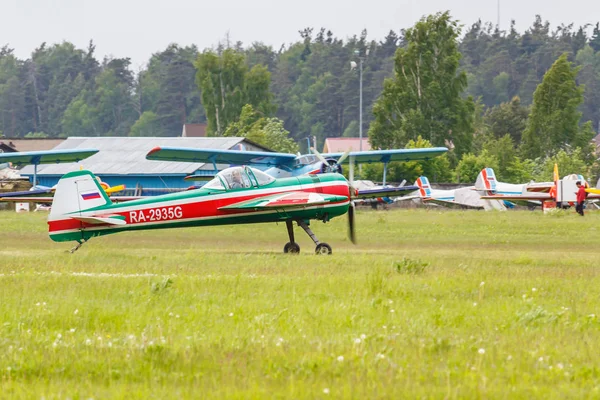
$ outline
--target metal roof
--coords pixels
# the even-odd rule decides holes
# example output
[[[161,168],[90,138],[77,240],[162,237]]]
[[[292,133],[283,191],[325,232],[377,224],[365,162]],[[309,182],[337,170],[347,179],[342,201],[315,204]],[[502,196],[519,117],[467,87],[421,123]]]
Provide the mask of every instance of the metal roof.
[[[109,175],[148,175],[191,174],[203,167],[205,163],[150,161],[144,157],[150,150],[157,146],[166,146],[190,148],[230,149],[246,139],[237,137],[219,137],[197,138],[169,137],[70,137],[53,149],[85,149],[90,148],[99,149],[98,153],[77,163],[70,163],[38,166],[38,175],[63,175],[82,167],[91,171],[96,174]],[[33,166],[26,166],[21,171],[21,175],[33,175]]]

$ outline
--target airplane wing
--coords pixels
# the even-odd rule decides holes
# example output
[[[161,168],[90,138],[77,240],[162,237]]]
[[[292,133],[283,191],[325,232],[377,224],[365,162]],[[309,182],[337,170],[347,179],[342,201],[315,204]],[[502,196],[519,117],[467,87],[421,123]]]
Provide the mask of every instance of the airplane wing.
[[[52,203],[53,201],[53,197],[33,196],[15,196],[13,197],[0,197],[0,202],[22,202],[43,203]]]
[[[178,161],[204,163],[227,164],[243,165],[247,164],[254,165],[272,166],[285,165],[291,166],[295,161],[297,156],[289,153],[279,153],[252,151],[224,150],[163,147],[162,147],[155,147],[146,155],[146,159],[150,160],[167,161]]]
[[[553,200],[549,193],[545,193],[531,192],[533,193],[510,195],[504,195],[500,194],[494,195],[487,195],[481,196],[481,199],[490,200],[502,200],[517,201],[521,200],[530,201],[536,201]]]
[[[50,188],[46,189],[41,189],[26,191],[0,193],[0,195],[3,199],[13,197],[28,197],[32,198],[37,196],[38,195],[50,193],[54,191],[54,189]]]
[[[40,151],[26,152],[4,153],[0,153],[0,162],[9,162],[15,165],[44,164],[49,164],[75,162],[82,160],[95,154],[100,150],[92,149],[73,149],[69,150],[56,150]]]
[[[353,198],[360,199],[378,198],[385,197],[396,197],[401,196],[409,192],[413,192],[419,189],[417,186],[405,186],[401,187],[389,187],[374,189],[366,189],[358,190],[356,194]]]
[[[348,196],[332,195],[308,192],[287,192],[278,194],[261,197],[233,204],[219,208],[219,210],[259,210],[283,208],[285,209],[300,208],[339,202],[348,201]]]
[[[355,163],[364,163],[400,161],[413,161],[428,160],[441,155],[449,150],[445,147],[438,147],[436,148],[400,149],[386,150],[374,150],[358,152],[350,152],[348,157],[343,160],[343,163],[348,163],[352,157]],[[326,158],[332,158],[337,159],[341,157],[344,153],[327,153],[322,155]]]

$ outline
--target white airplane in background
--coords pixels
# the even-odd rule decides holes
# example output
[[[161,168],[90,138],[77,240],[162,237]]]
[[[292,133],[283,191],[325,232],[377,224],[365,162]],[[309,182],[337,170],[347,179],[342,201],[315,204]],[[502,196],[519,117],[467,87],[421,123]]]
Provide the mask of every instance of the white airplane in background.
[[[410,199],[415,200],[423,204],[435,204],[450,207],[468,208],[490,210],[506,210],[506,206],[503,201],[491,200],[485,200],[481,198],[481,194],[476,187],[490,188],[486,190],[496,190],[496,180],[493,170],[489,169],[484,169],[480,173],[474,186],[448,190],[438,189],[433,189],[427,177],[423,176],[419,177],[414,184],[420,188],[411,195],[404,197],[398,200],[406,200]]]
[[[505,193],[492,191],[488,191],[481,198],[488,200],[523,201],[541,205],[543,209],[558,207],[567,207],[573,205],[576,201],[576,195],[577,189],[576,182],[579,181],[588,186],[588,184],[582,175],[576,174],[567,175],[560,180],[557,165],[554,166],[554,182],[533,183],[513,186],[522,186],[521,193]],[[593,200],[600,199],[600,191],[595,193],[594,189],[588,189],[588,200]]]

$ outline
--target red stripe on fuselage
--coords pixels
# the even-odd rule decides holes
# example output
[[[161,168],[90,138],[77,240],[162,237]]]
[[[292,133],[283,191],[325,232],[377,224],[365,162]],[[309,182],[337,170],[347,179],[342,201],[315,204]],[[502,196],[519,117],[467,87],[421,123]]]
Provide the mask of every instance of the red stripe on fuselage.
[[[296,186],[269,193],[255,194],[242,192],[239,197],[221,198],[210,200],[211,196],[200,196],[184,200],[182,203],[171,205],[160,205],[166,201],[158,200],[153,204],[145,204],[133,210],[121,211],[117,208],[105,209],[100,212],[109,212],[113,215],[124,216],[127,225],[134,225],[144,223],[152,223],[184,221],[190,219],[225,216],[229,215],[242,214],[248,215],[267,210],[219,210],[219,208],[248,200],[282,193],[298,191],[309,192],[315,192],[319,189],[320,193],[336,195],[348,196],[348,186],[340,182],[340,185],[300,188]],[[48,221],[50,233],[66,230],[102,227],[110,226],[110,224],[90,224],[67,217],[67,219]],[[155,211],[160,210],[158,219]],[[125,203],[121,208],[130,207]],[[180,211],[182,217],[177,217]],[[175,210],[178,206],[182,210]],[[144,217],[139,217],[142,212]],[[339,203],[330,203],[334,205]]]

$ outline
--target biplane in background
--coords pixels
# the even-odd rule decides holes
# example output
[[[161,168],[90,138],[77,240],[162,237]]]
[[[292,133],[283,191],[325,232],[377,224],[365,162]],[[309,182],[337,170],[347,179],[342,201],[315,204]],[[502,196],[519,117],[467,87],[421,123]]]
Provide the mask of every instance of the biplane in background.
[[[146,156],[147,160],[212,163],[216,172],[217,164],[240,165],[245,165],[261,169],[267,174],[275,178],[299,177],[298,176],[333,172],[342,173],[342,164],[349,164],[349,181],[354,182],[354,165],[366,163],[384,163],[383,187],[386,183],[387,166],[389,162],[400,161],[428,161],[449,151],[446,147],[411,149],[376,150],[354,152],[321,154],[311,148],[314,154],[296,155],[289,153],[277,153],[249,151],[180,148],[166,147],[155,147]]]
[[[298,253],[301,249],[295,241],[293,226],[294,221],[304,230],[316,245],[316,254],[332,254],[332,249],[328,244],[319,241],[308,225],[312,219],[327,222],[333,218],[347,214],[350,240],[355,244],[353,200],[373,196],[373,194],[359,194],[349,183],[344,176],[338,173],[328,173],[276,179],[261,171],[247,166],[237,166],[223,170],[201,188],[187,191],[157,196],[116,204],[103,192],[95,176],[89,171],[76,171],[64,175],[58,183],[48,220],[50,238],[56,242],[75,241],[79,243],[72,251],[77,249],[90,238],[123,231],[200,226],[276,222],[286,222],[289,241],[284,247],[284,253]],[[380,192],[378,196],[386,195]]]

